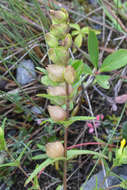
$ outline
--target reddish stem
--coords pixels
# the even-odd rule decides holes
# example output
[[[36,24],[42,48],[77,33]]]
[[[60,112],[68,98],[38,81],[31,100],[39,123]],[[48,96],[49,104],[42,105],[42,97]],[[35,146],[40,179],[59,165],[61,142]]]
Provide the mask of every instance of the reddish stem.
[[[89,143],[84,143],[73,145],[69,147],[67,147],[67,151],[68,150],[82,146],[93,145],[106,145],[106,143],[94,142],[87,142]],[[107,146],[112,147],[117,147],[114,145],[110,144]]]

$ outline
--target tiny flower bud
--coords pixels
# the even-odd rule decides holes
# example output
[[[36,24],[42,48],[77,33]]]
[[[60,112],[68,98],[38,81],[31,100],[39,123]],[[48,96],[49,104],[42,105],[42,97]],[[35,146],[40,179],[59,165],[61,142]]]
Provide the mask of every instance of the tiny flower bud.
[[[52,81],[57,82],[63,82],[64,80],[64,68],[65,70],[64,66],[58,65],[48,65],[46,68],[48,72],[48,76]]]
[[[64,9],[62,9],[57,11],[51,10],[50,9],[50,14],[52,21],[53,25],[54,24],[66,23],[68,20],[68,14],[66,10]]]
[[[61,39],[63,39],[69,31],[69,25],[67,24],[55,24],[51,25],[50,33],[55,36],[58,40]]]
[[[67,49],[69,49],[71,47],[72,43],[72,38],[70,34],[68,33],[65,38],[62,42],[62,46],[63,46]]]
[[[58,46],[58,41],[56,37],[49,32],[49,34],[48,32],[45,36],[46,42],[49,46],[50,47],[52,47],[53,48]]]
[[[67,83],[72,84],[74,82],[76,73],[75,72],[74,68],[70,65],[65,68],[64,77]]]
[[[69,53],[64,47],[60,46],[55,48],[50,48],[48,52],[49,56],[49,57],[52,61],[54,63],[60,65],[67,65],[69,58]]]
[[[66,111],[62,108],[59,106],[48,106],[48,109],[50,116],[53,120],[57,122],[58,121],[64,121],[66,119],[67,115]]]
[[[63,157],[64,155],[64,148],[62,143],[58,141],[50,143],[48,143],[46,145],[46,153],[48,156],[49,157],[54,159],[59,157]]]

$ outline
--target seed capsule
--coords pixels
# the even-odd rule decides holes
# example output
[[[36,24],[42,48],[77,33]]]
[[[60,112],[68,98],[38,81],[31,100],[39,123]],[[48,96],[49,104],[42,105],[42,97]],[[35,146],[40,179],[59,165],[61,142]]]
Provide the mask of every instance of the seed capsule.
[[[53,48],[58,46],[58,41],[56,37],[49,32],[50,33],[46,33],[45,38],[46,39],[46,43],[47,43],[49,47]]]
[[[66,50],[67,49],[61,46],[58,47],[54,48],[50,48],[48,52],[49,57],[52,61],[54,63],[60,65],[67,65],[69,58],[69,52]]]
[[[75,72],[74,68],[70,65],[65,68],[64,77],[67,83],[72,84],[74,82],[76,73]]]
[[[51,17],[52,23],[55,24],[66,23],[68,20],[68,14],[66,10],[64,9],[62,9],[57,11],[51,10],[50,9],[50,13],[49,11]]]
[[[53,104],[62,105],[66,103],[66,88],[65,84],[62,85],[54,87],[48,87],[47,91],[48,93],[49,94],[53,96],[61,96],[58,98],[55,99],[57,100],[53,100],[52,103]],[[69,96],[73,91],[73,89],[71,85],[69,85]]]
[[[48,87],[48,91],[47,89],[48,94],[55,96],[66,96],[66,88],[65,84],[62,85],[54,87]],[[69,96],[73,91],[73,89],[71,85],[69,85]]]
[[[48,156],[48,157],[52,158],[63,157],[64,155],[64,148],[62,143],[58,141],[50,143],[48,143],[46,145],[46,152]]]
[[[62,24],[55,24],[51,25],[50,33],[55,36],[58,40],[63,39],[69,31],[69,25],[67,24],[60,23]]]
[[[52,81],[57,82],[63,82],[64,80],[64,71],[65,67],[61,65],[55,65],[51,64],[53,65],[48,65],[46,68],[46,69],[48,72],[48,76]]]
[[[68,33],[65,38],[64,40],[63,38],[62,45],[62,46],[66,48],[67,49],[69,49],[71,47],[72,43],[72,38],[70,34]]]
[[[67,114],[65,110],[59,106],[48,106],[48,111],[50,115],[50,116],[52,119],[53,120],[57,122],[58,121],[63,121],[67,118]]]

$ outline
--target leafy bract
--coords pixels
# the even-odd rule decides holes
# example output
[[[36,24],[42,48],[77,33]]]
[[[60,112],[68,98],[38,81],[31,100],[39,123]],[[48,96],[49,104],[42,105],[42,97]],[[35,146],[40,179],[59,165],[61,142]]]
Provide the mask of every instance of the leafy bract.
[[[82,74],[84,74],[85,69],[85,65],[82,60],[74,59],[76,60],[70,60],[70,64],[72,65],[76,72],[76,80],[80,80],[78,79],[80,78]]]
[[[56,86],[60,84],[49,79],[48,75],[44,75],[46,76],[41,77],[41,83],[47,86]]]
[[[75,39],[74,42],[75,46],[80,48],[82,44],[82,41],[83,39],[81,34],[78,34]]]
[[[79,24],[70,24],[70,27],[80,31],[80,27]]]
[[[37,67],[35,68],[45,74],[48,74],[47,70],[43,68],[39,67]]]
[[[89,33],[89,29],[90,31],[91,29],[90,27],[84,27],[81,29],[81,33],[84,34],[88,34]],[[100,34],[101,32],[97,30],[92,29],[92,30],[93,32],[94,30],[95,34]]]
[[[52,104],[63,105],[66,101],[66,96],[55,96],[48,94],[38,94],[37,96],[46,98],[50,100]]]

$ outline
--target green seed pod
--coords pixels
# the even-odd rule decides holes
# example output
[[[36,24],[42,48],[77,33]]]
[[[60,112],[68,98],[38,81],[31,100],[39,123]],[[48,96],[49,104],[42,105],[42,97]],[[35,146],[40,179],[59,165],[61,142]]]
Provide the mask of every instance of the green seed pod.
[[[49,47],[53,48],[58,46],[58,41],[56,37],[49,32],[49,34],[48,32],[45,36],[46,42],[47,43]]]
[[[64,75],[64,79],[65,79],[67,83],[72,84],[74,82],[76,74],[74,68],[70,65],[68,65],[65,69]]]
[[[72,38],[70,34],[68,33],[65,38],[66,39],[62,40],[62,46],[66,48],[67,49],[69,49],[71,47],[72,43]]]
[[[51,25],[50,33],[55,36],[58,40],[63,39],[69,31],[69,25],[67,24],[62,23],[60,24],[55,24]]]
[[[50,60],[52,60],[53,63],[60,65],[67,65],[68,64],[69,56],[69,52],[66,50],[67,49],[61,46],[54,48],[50,48],[48,52]]]
[[[67,114],[65,110],[59,106],[48,106],[48,111],[50,115],[50,116],[52,119],[53,120],[56,122],[60,121],[64,121],[67,117]]]
[[[68,14],[66,10],[64,9],[62,9],[57,11],[51,10],[50,9],[50,13],[49,11],[51,18],[53,24],[67,23],[68,19]]]
[[[57,82],[63,82],[64,80],[64,71],[65,67],[61,65],[57,65],[51,64],[52,65],[48,65],[46,68],[46,69],[48,72],[48,76],[52,81]]]

